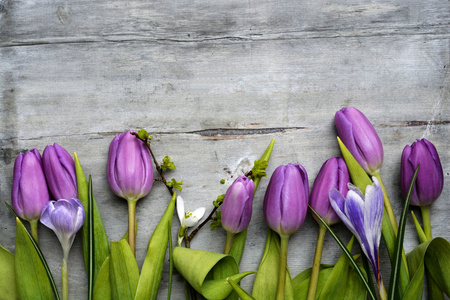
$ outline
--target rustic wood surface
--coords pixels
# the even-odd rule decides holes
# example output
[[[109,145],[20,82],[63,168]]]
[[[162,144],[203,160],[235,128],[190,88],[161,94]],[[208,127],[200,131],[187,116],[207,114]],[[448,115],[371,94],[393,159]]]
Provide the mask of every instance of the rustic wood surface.
[[[182,194],[189,209],[205,205],[209,211],[216,196],[223,193],[237,176],[247,171],[274,137],[276,142],[268,170],[269,175],[280,164],[301,163],[308,172],[311,186],[323,162],[330,157],[340,155],[333,120],[335,112],[345,106],[356,106],[370,119],[383,142],[385,153],[382,175],[398,216],[403,202],[399,188],[400,160],[403,147],[418,138],[427,138],[437,147],[444,170],[444,192],[431,209],[433,234],[449,239],[450,195],[449,105],[450,93],[450,2],[441,0],[419,1],[285,1],[162,1],[0,0],[0,200],[10,202],[14,160],[18,153],[36,147],[42,152],[45,146],[57,142],[71,153],[77,152],[86,173],[93,176],[95,196],[110,240],[119,240],[127,228],[127,203],[110,192],[106,178],[106,163],[109,144],[116,133],[145,127],[155,138],[152,144],[159,161],[168,154],[178,167],[167,175],[184,181]],[[169,193],[157,182],[150,195],[138,202],[137,262],[142,265],[149,238],[169,200]],[[264,178],[254,198],[254,210],[241,270],[256,270],[264,248],[266,227],[262,212],[262,203],[268,180]],[[288,263],[293,276],[312,265],[318,226],[309,215],[304,225],[290,240]],[[78,236],[71,250],[69,264],[70,298],[86,299],[87,283]],[[62,252],[55,235],[40,224],[40,243],[60,290]],[[226,234],[222,228],[212,231],[205,227],[192,242],[193,248],[222,252]],[[5,205],[0,205],[0,244],[14,252],[15,221]],[[334,263],[341,253],[336,243],[326,235],[323,263]],[[406,252],[411,250],[419,243],[409,217],[405,242]],[[175,273],[172,299],[183,299],[184,290],[181,277]],[[167,294],[168,263],[166,264],[158,299],[165,299]],[[383,249],[381,256],[387,286],[389,273],[387,253]],[[250,292],[255,276],[249,276],[241,283]],[[336,229],[345,239],[349,236],[343,225],[336,225]],[[179,220],[175,217],[172,232],[176,234]],[[225,185],[218,183],[222,178],[226,179]]]

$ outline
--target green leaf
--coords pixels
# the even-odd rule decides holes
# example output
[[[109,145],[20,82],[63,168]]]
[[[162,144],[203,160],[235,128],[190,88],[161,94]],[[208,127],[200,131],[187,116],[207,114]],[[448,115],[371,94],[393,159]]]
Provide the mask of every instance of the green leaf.
[[[111,300],[112,298],[111,292],[110,275],[110,257],[108,256],[105,260],[97,275],[94,286],[93,299],[98,300]]]
[[[235,291],[240,298],[240,299],[245,300],[257,300],[254,298],[246,291],[241,287],[234,281],[230,278],[228,277],[227,279],[228,283],[232,286]]]
[[[89,175],[88,194],[88,205],[87,222],[86,226],[88,227],[88,271],[87,269],[88,275],[88,300],[93,300],[93,294],[95,275],[95,250],[94,227],[94,213],[93,204],[94,200],[93,198],[92,183],[92,179]]]
[[[15,268],[15,256],[2,246],[0,244],[0,284],[1,298],[5,300],[13,300],[18,299],[16,293]]]
[[[20,220],[16,217],[16,233],[15,256],[15,273],[16,285],[19,299],[31,299],[35,300],[40,299],[52,299],[52,288],[46,273],[50,270],[45,268],[41,260],[42,253],[38,254],[37,249],[33,243],[32,238],[27,232],[24,226]]]
[[[176,193],[175,191],[165,212],[153,233],[149,242],[147,253],[141,272],[136,294],[136,299],[156,299],[161,281],[164,261],[169,240],[169,232],[171,229],[176,199]]]
[[[139,270],[133,253],[127,241],[122,240],[118,242],[111,241],[110,268],[110,279],[112,299],[129,300],[134,299],[139,279]]]
[[[181,247],[175,247],[173,255],[175,267],[178,271],[190,284],[193,288],[207,299],[224,299],[234,290],[227,280],[228,277],[237,283],[247,275],[255,273],[254,271],[239,273],[238,267],[236,262],[231,256],[208,251],[192,249]]]
[[[94,281],[104,261],[109,255],[109,245],[108,240],[102,219],[94,197],[92,197],[93,203],[93,222],[94,226],[93,231],[94,238],[93,239],[95,245],[94,250],[94,255],[95,259],[94,266]],[[75,168],[76,172],[78,189],[78,198],[82,203],[85,210],[85,214],[86,220],[89,215],[89,205],[88,201],[89,193],[89,187],[88,182],[85,176],[79,160],[76,153],[74,153]],[[81,230],[82,236],[82,243],[83,255],[86,271],[88,274],[89,266],[89,229],[86,221]]]
[[[420,166],[420,162],[416,169],[410,184],[408,192],[406,197],[399,224],[398,233],[395,245],[395,252],[391,272],[389,288],[389,299],[394,299],[395,293],[395,287],[397,287],[397,281],[400,275],[400,271],[402,259],[402,253],[403,245],[406,223],[407,214],[409,206],[411,196]]]
[[[152,139],[153,137],[149,135],[147,131],[145,129],[141,128],[138,132],[138,136],[141,140],[146,141],[144,140]]]
[[[175,169],[175,166],[173,162],[172,162],[170,157],[169,156],[165,156],[163,159],[163,161],[161,165],[162,170],[170,169],[173,170]]]
[[[176,181],[176,179],[172,178],[171,181],[167,182],[167,184],[166,185],[175,189],[179,189],[177,190],[182,191],[182,189],[181,185],[183,185],[183,181]]]
[[[310,206],[309,207],[311,210],[324,225],[338,244],[341,248],[353,267],[356,271],[359,277],[363,283],[371,299],[375,300],[376,296],[373,292],[374,288],[369,286],[368,282],[365,277],[361,270],[358,266],[356,262],[351,254],[339,238],[321,216]]]
[[[264,161],[268,163],[270,159],[271,153],[272,153],[275,141],[275,139],[272,139],[269,145],[266,149],[262,156],[261,157],[259,161],[258,159],[260,165]],[[255,184],[255,192],[256,190],[262,177],[263,176],[259,175],[253,178],[253,180]],[[256,164],[256,161],[255,162]]]
[[[170,300],[171,296],[172,281],[173,273],[173,248],[171,230],[171,222],[168,222],[168,231],[169,251],[169,274],[168,291],[168,295],[167,299]]]
[[[268,228],[267,236],[264,253],[257,272],[252,291],[252,296],[257,299],[275,299],[277,290],[278,279],[278,275],[280,267],[280,239],[277,233]],[[287,268],[285,292],[285,299],[294,299],[294,294],[289,271]]]
[[[291,280],[291,284],[293,288],[295,297],[296,300],[306,300],[308,292],[312,270],[312,267],[298,274],[294,279]],[[318,298],[323,287],[328,277],[331,273],[333,269],[333,265],[321,265],[320,268],[318,282],[316,292],[316,299]]]
[[[404,295],[403,299],[422,299],[424,275],[425,273],[425,265],[428,270],[428,273],[442,291],[448,296],[450,296],[450,278],[449,274],[450,266],[450,243],[445,239],[438,237],[417,246],[414,250],[407,254],[408,264],[411,276],[411,281]]]

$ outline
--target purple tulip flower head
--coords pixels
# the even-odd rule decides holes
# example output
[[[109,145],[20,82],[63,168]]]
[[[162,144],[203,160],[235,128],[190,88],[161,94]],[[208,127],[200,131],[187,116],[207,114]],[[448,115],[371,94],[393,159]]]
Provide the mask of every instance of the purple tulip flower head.
[[[371,263],[376,276],[380,279],[379,274],[379,247],[381,235],[382,220],[384,205],[383,192],[377,179],[373,177],[373,184],[366,186],[365,197],[356,186],[348,183],[349,189],[346,199],[341,192],[336,189],[332,189],[329,194],[331,205],[346,226],[355,236],[359,242],[363,251]]]
[[[305,169],[299,164],[289,164],[286,166],[279,166],[273,173],[267,188],[264,201],[264,215],[269,227],[281,236],[288,236],[296,232],[304,222],[308,208],[308,203],[309,187],[307,174]]]
[[[58,238],[63,249],[65,259],[67,260],[68,255],[76,234],[83,224],[84,223],[85,213],[82,203],[77,198],[71,198],[70,200],[62,199],[55,201],[49,201],[43,208],[40,222],[54,231]]]
[[[153,184],[153,166],[150,154],[144,143],[131,134],[132,130],[115,136],[111,143],[109,151],[107,170],[107,174],[108,182],[113,192],[118,196],[130,201],[136,201],[149,193]]]
[[[335,123],[339,137],[354,157],[367,173],[373,175],[380,169],[383,161],[383,149],[382,144],[373,126],[364,115],[358,109],[351,107],[345,107],[335,113]]]
[[[332,157],[324,163],[317,176],[313,185],[310,196],[310,206],[326,221],[328,225],[333,225],[341,220],[330,204],[329,195],[330,190],[334,188],[340,192],[345,197],[348,191],[348,184],[350,181],[349,171],[343,158]],[[312,215],[320,225],[321,223],[317,218],[315,214]]]
[[[252,180],[245,176],[239,176],[228,189],[225,195],[222,206],[221,217],[222,227],[228,232],[235,234],[243,231],[248,227],[252,213],[252,204],[255,185]]]
[[[74,160],[67,151],[56,143],[52,145],[48,145],[44,150],[42,158],[44,170],[48,186],[54,200],[63,199],[70,199],[78,196],[77,185]]]
[[[403,196],[406,197],[412,178],[416,168],[420,162],[420,167],[414,187],[411,195],[410,204],[418,206],[427,206],[432,204],[440,195],[443,189],[443,180],[444,182],[443,169],[437,151],[434,145],[425,139],[415,141],[411,146],[406,145],[403,151],[401,161],[401,187]]]
[[[18,156],[15,161],[12,191],[11,195],[12,201],[12,205],[17,215],[26,220],[31,221],[36,221],[40,218],[42,209],[49,200],[49,195],[46,180],[42,166],[41,155],[37,149],[33,149],[25,154],[21,153]]]

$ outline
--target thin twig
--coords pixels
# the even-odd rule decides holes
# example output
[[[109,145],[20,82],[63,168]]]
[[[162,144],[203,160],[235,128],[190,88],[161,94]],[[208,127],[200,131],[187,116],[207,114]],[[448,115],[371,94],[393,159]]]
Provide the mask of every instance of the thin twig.
[[[217,207],[216,205],[211,212],[205,220],[191,232],[191,234],[185,238],[186,245],[190,244],[189,243],[192,239],[203,226],[208,222],[213,219],[213,216],[216,211],[222,203],[223,202],[219,202]]]

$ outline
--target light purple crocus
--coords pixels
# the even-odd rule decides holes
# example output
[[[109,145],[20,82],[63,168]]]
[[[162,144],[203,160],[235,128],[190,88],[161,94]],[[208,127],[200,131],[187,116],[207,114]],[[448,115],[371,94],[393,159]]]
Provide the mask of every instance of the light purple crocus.
[[[76,234],[83,224],[85,217],[84,209],[82,204],[77,198],[72,198],[68,200],[64,199],[60,199],[57,201],[49,201],[43,208],[40,222],[54,231],[60,242],[64,253],[64,257],[67,258]]]
[[[70,199],[78,196],[77,184],[74,161],[68,152],[62,147],[56,143],[52,145],[48,145],[44,150],[42,158],[44,170],[50,192],[54,200],[63,199]]]
[[[328,225],[333,225],[340,221],[340,219],[334,210],[331,206],[329,198],[329,193],[332,188],[336,189],[342,193],[344,197],[347,195],[348,189],[348,184],[350,181],[350,175],[344,159],[340,158],[332,157],[324,163],[317,176],[313,185],[310,196],[310,206],[326,221]],[[321,224],[321,223],[317,218],[315,214],[312,214],[315,219]]]
[[[380,169],[383,161],[383,149],[381,141],[372,125],[362,112],[357,109],[352,107],[345,107],[335,113],[335,123],[339,137],[354,157],[367,173],[373,175]]]
[[[38,150],[35,148],[24,154],[20,153],[15,161],[14,168],[13,182],[11,196],[13,208],[19,217],[29,221],[36,221],[40,218],[42,209],[49,200],[49,195],[47,185],[42,166],[41,156]]]
[[[403,196],[406,198],[407,193],[415,171],[420,162],[420,167],[414,187],[411,195],[410,204],[418,206],[427,206],[432,204],[440,195],[443,189],[444,176],[443,175],[443,170],[438,153],[434,145],[425,139],[415,141],[411,146],[406,145],[403,151],[401,161],[401,188]]]
[[[363,251],[369,260],[377,277],[379,285],[382,284],[379,266],[379,247],[381,236],[382,221],[384,204],[383,193],[378,180],[372,176],[373,184],[366,186],[365,197],[356,186],[348,183],[349,189],[346,198],[337,189],[332,189],[329,194],[331,205],[346,226],[355,236],[359,242]]]
[[[289,164],[286,166],[279,166],[273,173],[267,188],[264,201],[264,215],[269,227],[281,236],[288,236],[296,232],[304,222],[308,208],[308,203],[309,187],[307,174],[305,169],[299,164]]]
[[[222,227],[228,232],[235,234],[243,231],[248,227],[252,213],[252,204],[255,187],[254,182],[246,176],[239,176],[228,189],[225,195],[222,206],[221,217]]]
[[[115,136],[111,143],[109,151],[107,170],[107,176],[109,184],[113,192],[118,196],[130,201],[136,201],[149,193],[153,184],[153,168],[150,154],[144,143],[131,134],[132,130]]]

